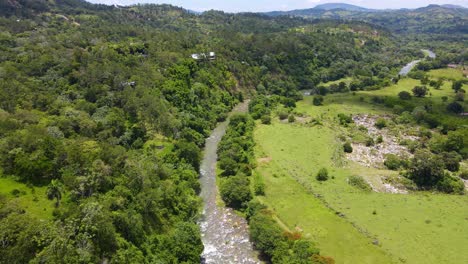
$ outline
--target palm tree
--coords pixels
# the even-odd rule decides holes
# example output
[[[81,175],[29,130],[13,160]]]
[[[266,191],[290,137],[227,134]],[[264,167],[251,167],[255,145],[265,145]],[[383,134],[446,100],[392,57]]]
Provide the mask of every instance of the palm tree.
[[[49,200],[53,200],[55,197],[56,201],[55,206],[58,207],[61,199],[63,190],[63,186],[61,182],[57,180],[53,179],[47,188],[47,196]]]

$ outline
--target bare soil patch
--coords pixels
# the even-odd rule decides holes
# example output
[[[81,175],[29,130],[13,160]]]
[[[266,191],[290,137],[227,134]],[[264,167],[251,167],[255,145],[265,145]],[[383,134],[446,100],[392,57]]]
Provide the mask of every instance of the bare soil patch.
[[[398,137],[391,133],[388,128],[379,129],[375,127],[376,120],[379,118],[390,120],[390,117],[367,115],[357,115],[353,116],[353,120],[357,126],[362,126],[366,128],[369,136],[375,140],[378,136],[382,136],[383,142],[381,143],[376,143],[372,146],[367,146],[361,143],[352,143],[353,152],[346,155],[348,159],[367,167],[382,168],[386,155],[391,154],[397,155],[401,157],[411,158],[413,156],[405,146],[400,145],[400,139],[405,139],[416,140],[417,137],[406,135],[401,132],[400,131]]]

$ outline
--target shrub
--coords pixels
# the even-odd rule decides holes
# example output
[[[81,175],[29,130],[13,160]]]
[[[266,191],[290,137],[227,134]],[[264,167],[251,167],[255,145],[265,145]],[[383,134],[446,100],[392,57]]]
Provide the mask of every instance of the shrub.
[[[318,95],[314,97],[313,100],[313,105],[318,106],[322,105],[324,100],[323,96],[319,95]]]
[[[347,153],[352,153],[353,151],[352,144],[351,146],[350,142],[346,142],[343,146],[344,152]]]
[[[437,183],[436,188],[440,191],[446,193],[462,194],[464,193],[465,187],[463,181],[461,181],[461,179],[453,177],[447,174]]]
[[[365,143],[367,147],[370,147],[375,145],[374,139],[370,137],[368,138],[367,138]]]
[[[319,181],[327,181],[329,177],[328,172],[329,171],[325,168],[323,168],[317,173],[316,178]]]
[[[280,120],[284,120],[288,118],[288,113],[283,111],[282,111],[278,113],[278,116]]]
[[[392,154],[388,154],[385,159],[384,164],[388,169],[393,170],[397,170],[408,166],[408,162],[406,160],[402,159],[396,155]]]
[[[448,98],[447,96],[442,96],[441,98],[443,102],[447,102]]]
[[[378,144],[383,143],[383,139],[382,135],[379,135],[377,138],[376,143]]]
[[[409,100],[411,99],[411,95],[410,93],[406,91],[403,91],[398,94],[398,95],[401,100]]]
[[[339,116],[338,117],[340,124],[346,126],[348,124],[352,123],[353,121],[351,115],[346,115],[341,113],[337,115]]]
[[[294,115],[290,114],[292,115],[289,115],[288,120],[289,123],[291,123],[295,122],[295,118]]]
[[[460,166],[460,162],[462,159],[462,157],[456,152],[444,152],[439,155],[444,164],[445,168],[450,171],[453,172],[455,172],[459,170]]]
[[[379,129],[381,129],[387,126],[387,123],[385,119],[383,118],[378,118],[375,123],[375,126]]]
[[[261,118],[261,123],[264,124],[268,125],[271,124],[271,119],[270,115],[263,115]]]
[[[370,185],[366,182],[362,176],[350,176],[348,179],[348,184],[364,191],[370,192],[372,189]]]

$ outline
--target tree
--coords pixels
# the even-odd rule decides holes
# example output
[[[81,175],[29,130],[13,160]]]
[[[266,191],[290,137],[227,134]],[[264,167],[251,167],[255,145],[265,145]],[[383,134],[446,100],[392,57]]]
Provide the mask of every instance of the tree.
[[[408,171],[410,177],[418,186],[426,188],[430,188],[436,185],[444,176],[444,165],[442,161],[438,157],[426,150],[418,150],[411,161]]]
[[[415,86],[412,90],[412,91],[414,95],[414,96],[419,97],[425,97],[427,93],[428,90],[426,86]]]
[[[456,80],[458,81],[453,81],[452,85],[452,89],[456,92],[458,92],[461,88],[462,90],[463,85],[463,81],[461,80]]]
[[[453,102],[449,104],[448,104],[446,108],[447,110],[448,111],[453,113],[458,114],[462,113],[464,111],[464,107],[459,103],[457,102]]]
[[[407,100],[411,99],[411,94],[409,92],[405,91],[401,91],[398,95],[401,100]]]
[[[179,141],[175,146],[176,152],[178,157],[182,160],[183,160],[189,164],[191,164],[196,171],[199,171],[200,164],[201,158],[201,152],[197,145],[195,143],[191,142],[183,141]]]
[[[61,182],[55,179],[53,179],[49,185],[48,185],[46,194],[47,194],[48,199],[51,200],[56,199],[55,206],[58,207],[63,193],[63,186]]]
[[[222,198],[226,203],[230,207],[237,209],[242,209],[246,207],[248,203],[252,198],[252,195],[250,189],[250,181],[246,176],[242,175],[237,175],[229,177],[221,184],[220,189],[220,193]]]

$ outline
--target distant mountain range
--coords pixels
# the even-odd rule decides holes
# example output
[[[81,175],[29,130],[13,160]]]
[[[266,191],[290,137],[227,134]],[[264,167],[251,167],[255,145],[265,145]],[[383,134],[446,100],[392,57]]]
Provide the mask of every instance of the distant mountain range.
[[[313,9],[322,10],[329,10],[340,9],[350,11],[370,11],[373,9],[369,9],[362,7],[358,6],[344,3],[326,3],[328,4],[323,4],[315,6]]]
[[[425,7],[414,9],[388,9],[384,10],[370,9],[353,5],[341,3],[333,3],[320,5],[313,8],[297,10],[268,12],[263,14],[271,16],[294,16],[315,19],[331,19],[363,21],[384,27],[396,33],[459,33],[468,34],[468,9],[464,7],[455,5],[430,5]]]
[[[267,12],[267,14],[273,15],[277,15],[288,14],[286,15],[297,14],[302,15],[308,13],[314,14],[321,13],[325,11],[341,11],[364,12],[382,12],[387,11],[410,10],[417,10],[415,9],[409,9],[405,8],[397,9],[371,9],[355,5],[343,3],[327,3],[325,4],[321,4],[309,9],[300,9],[288,11],[277,11]],[[450,9],[468,9],[462,6],[449,4],[442,5],[430,5],[426,7],[440,7]],[[421,9],[420,7],[416,9]]]

